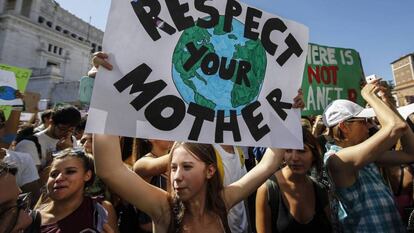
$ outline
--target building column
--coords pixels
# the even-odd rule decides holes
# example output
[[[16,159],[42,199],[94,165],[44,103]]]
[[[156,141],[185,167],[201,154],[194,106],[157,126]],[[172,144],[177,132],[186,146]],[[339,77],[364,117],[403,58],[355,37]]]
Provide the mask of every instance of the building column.
[[[16,14],[20,15],[21,13],[23,2],[23,0],[17,0],[16,3],[14,11],[15,13]]]
[[[32,3],[30,14],[30,18],[34,21],[37,22],[38,18],[40,15],[40,11],[41,1],[39,0],[33,0]]]
[[[4,11],[6,0],[0,0],[0,14],[4,12]]]

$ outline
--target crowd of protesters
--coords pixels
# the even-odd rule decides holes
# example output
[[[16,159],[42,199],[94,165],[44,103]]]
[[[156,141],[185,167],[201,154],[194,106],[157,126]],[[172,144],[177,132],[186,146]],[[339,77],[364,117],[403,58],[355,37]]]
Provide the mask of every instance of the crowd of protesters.
[[[21,109],[13,109],[7,121],[1,112],[0,117],[0,232],[40,232],[44,233],[73,232],[119,232],[123,233],[158,232],[224,232],[228,233],[277,232],[411,232],[414,219],[413,178],[414,149],[413,116],[403,120],[387,95],[376,95],[385,89],[376,83],[365,85],[360,93],[376,114],[371,114],[362,107],[347,100],[336,100],[325,108],[323,115],[302,119],[304,148],[300,150],[192,143],[89,134],[84,132],[87,116],[82,117],[79,109],[69,105],[46,110],[40,114],[40,122],[33,121],[22,124],[19,120]],[[96,68],[101,65],[110,70],[112,66],[104,53],[96,53],[93,60],[94,68],[88,75],[95,76]],[[292,102],[294,107],[301,109],[304,105],[301,91]]]

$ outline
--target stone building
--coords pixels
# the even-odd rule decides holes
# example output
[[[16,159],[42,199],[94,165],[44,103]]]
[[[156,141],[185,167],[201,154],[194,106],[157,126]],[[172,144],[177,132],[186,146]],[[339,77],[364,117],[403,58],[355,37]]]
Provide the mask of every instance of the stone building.
[[[79,79],[86,74],[90,67],[91,52],[100,51],[103,38],[103,32],[80,19],[61,7],[54,0],[0,0],[0,63],[32,69],[33,73],[26,90],[40,93],[42,98],[48,99],[52,102],[68,102],[75,103],[78,99]]]
[[[412,103],[414,103],[414,53],[410,53],[398,59],[391,63],[392,70],[395,86],[394,91],[394,96],[396,96],[398,104],[402,106]]]

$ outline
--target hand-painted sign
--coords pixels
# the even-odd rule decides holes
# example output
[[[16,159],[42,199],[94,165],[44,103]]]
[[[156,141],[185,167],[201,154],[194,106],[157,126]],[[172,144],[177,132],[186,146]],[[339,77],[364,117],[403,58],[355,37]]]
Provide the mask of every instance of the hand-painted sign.
[[[7,119],[10,114],[12,107],[9,105],[19,105],[23,104],[21,100],[16,98],[15,94],[17,89],[23,94],[25,90],[32,72],[31,70],[2,64],[0,64],[0,104],[0,108],[4,113]]]
[[[365,102],[360,94],[361,88],[361,83],[364,79],[364,76],[360,58],[358,52],[352,49],[336,48],[313,44],[309,44],[307,58],[302,85],[306,105],[302,115],[321,115],[328,104],[334,100],[339,99],[347,99],[357,103],[363,106]]]
[[[147,138],[257,146],[276,146],[294,148],[302,148],[302,140],[299,109],[292,109],[293,99],[296,95],[302,79],[308,43],[308,29],[304,26],[232,0],[197,0],[189,1],[167,0],[141,0],[129,2],[113,0],[103,45],[105,51],[109,52],[109,61],[115,66],[111,72],[100,68],[95,82],[89,114],[87,130],[91,132]]]

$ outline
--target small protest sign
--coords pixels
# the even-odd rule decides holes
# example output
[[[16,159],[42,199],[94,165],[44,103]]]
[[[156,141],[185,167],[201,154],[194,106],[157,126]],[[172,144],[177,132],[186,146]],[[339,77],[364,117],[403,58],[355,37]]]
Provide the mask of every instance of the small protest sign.
[[[306,105],[302,115],[306,116],[311,115],[321,115],[328,104],[337,99],[347,99],[364,106],[365,102],[360,94],[361,90],[361,81],[364,80],[364,75],[359,54],[354,49],[337,48],[313,44],[309,44],[307,58],[304,73],[302,85]]]
[[[91,99],[94,82],[95,79],[87,76],[85,76],[80,79],[79,94],[79,99],[82,104],[89,105]]]
[[[135,137],[250,146],[274,146],[289,148],[303,148],[300,121],[300,111],[292,108],[293,99],[301,85],[308,44],[308,29],[300,24],[240,3],[234,0],[188,1],[141,1],[112,1],[103,46],[114,68],[110,71],[100,68],[95,81],[89,115],[87,131],[92,132]]]
[[[12,107],[9,105],[22,104],[21,100],[15,98],[14,94],[15,90],[19,90],[23,94],[25,90],[32,72],[31,70],[8,65],[4,64],[0,64],[0,72],[5,75],[9,77],[4,78],[10,80],[4,84],[0,84],[0,96],[4,96],[0,98],[0,110],[2,110],[7,118],[10,114]],[[11,81],[10,77],[11,73],[14,77],[15,81]],[[14,86],[7,86],[9,85],[16,85]],[[1,79],[5,81],[3,77]],[[18,102],[12,102],[16,100]]]

